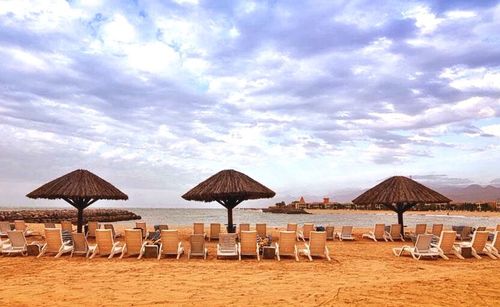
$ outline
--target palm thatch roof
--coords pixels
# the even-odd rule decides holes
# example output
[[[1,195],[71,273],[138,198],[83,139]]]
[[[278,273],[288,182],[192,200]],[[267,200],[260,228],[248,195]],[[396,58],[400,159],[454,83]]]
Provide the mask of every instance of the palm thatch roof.
[[[449,203],[451,200],[437,192],[409,178],[402,176],[394,176],[384,181],[355,198],[352,202],[356,204],[393,204],[404,203],[408,204],[429,203]]]
[[[182,198],[189,200],[203,201],[207,202],[234,199],[239,201],[252,199],[271,198],[275,196],[275,192],[246,175],[240,172],[231,169],[221,171],[210,177],[193,188],[183,195]]]
[[[86,170],[78,169],[47,183],[28,194],[26,196],[30,198],[60,199],[96,199],[127,200],[128,196],[108,182],[94,174]]]

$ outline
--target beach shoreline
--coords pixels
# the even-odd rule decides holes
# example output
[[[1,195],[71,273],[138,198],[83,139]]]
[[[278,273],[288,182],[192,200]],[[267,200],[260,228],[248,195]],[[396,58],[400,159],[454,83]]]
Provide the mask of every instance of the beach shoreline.
[[[437,216],[435,215],[444,216],[455,216],[478,217],[500,217],[500,211],[463,211],[443,210],[441,211],[407,211],[403,214],[408,215],[420,215]],[[306,209],[307,212],[318,215],[319,214],[383,214],[396,215],[395,211],[387,210],[362,210],[340,209]]]

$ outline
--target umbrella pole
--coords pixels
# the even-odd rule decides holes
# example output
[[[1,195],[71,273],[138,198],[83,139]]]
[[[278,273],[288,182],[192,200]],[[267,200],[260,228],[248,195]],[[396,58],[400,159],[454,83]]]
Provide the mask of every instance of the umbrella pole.
[[[227,207],[228,219],[227,232],[230,233],[235,233],[234,225],[233,224],[232,207]]]

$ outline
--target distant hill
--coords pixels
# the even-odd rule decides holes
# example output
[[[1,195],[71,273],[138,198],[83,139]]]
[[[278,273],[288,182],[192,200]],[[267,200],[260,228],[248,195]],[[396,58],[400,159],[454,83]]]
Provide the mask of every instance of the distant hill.
[[[455,187],[451,186],[443,187],[436,187],[435,190],[453,200],[453,202],[483,202],[500,200],[500,188],[490,185],[484,187],[476,184],[465,187]]]

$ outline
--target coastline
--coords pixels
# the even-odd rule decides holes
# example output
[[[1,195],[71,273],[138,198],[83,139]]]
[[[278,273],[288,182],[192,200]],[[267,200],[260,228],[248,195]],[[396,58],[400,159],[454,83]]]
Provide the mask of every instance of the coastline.
[[[444,216],[448,215],[453,216],[479,217],[500,217],[500,211],[493,212],[489,211],[448,211],[442,210],[444,211],[407,211],[403,214],[408,215],[437,215]],[[383,214],[396,215],[396,213],[390,210],[361,210],[339,209],[306,209],[306,211],[312,214],[376,214]]]

